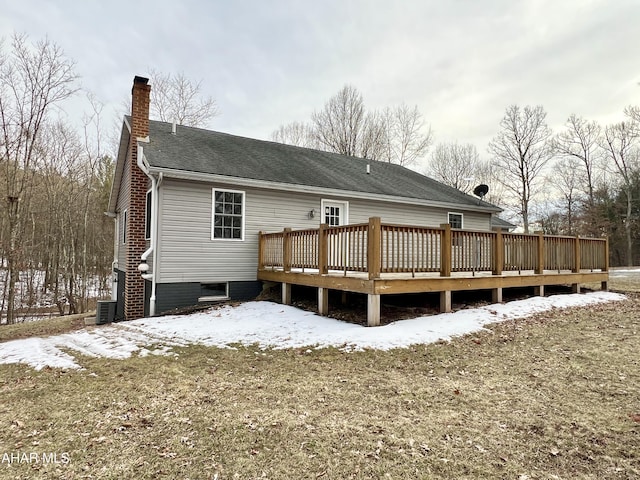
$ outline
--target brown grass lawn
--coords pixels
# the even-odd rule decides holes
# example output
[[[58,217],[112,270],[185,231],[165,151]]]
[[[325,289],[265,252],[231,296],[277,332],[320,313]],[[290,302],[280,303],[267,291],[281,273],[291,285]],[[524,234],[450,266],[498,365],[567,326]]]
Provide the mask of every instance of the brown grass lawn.
[[[39,373],[25,366],[0,365],[0,454],[57,454],[58,463],[0,462],[0,478],[188,479],[378,479],[450,478],[455,479],[640,479],[640,300],[634,296],[627,301],[586,308],[558,310],[528,319],[491,326],[490,330],[446,342],[386,352],[372,351],[345,353],[333,349],[265,351],[255,348],[221,349],[196,346],[176,350],[177,356],[134,357],[123,361],[83,358],[81,371],[44,370]]]
[[[9,340],[34,336],[48,336],[55,335],[85,328],[84,315],[72,315],[70,316],[58,317],[25,323],[19,323],[11,325],[0,325],[0,342]]]

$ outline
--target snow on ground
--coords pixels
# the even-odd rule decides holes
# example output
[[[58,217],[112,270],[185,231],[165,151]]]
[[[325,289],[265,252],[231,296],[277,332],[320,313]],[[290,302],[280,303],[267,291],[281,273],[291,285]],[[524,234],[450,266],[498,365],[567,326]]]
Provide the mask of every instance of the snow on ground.
[[[235,344],[249,345],[256,344],[263,348],[336,347],[349,351],[369,348],[385,350],[435,342],[481,330],[488,324],[523,317],[557,308],[564,308],[623,300],[625,296],[608,292],[535,297],[524,300],[399,321],[381,327],[366,327],[320,316],[288,306],[267,302],[247,302],[235,307],[227,306],[194,314],[151,318],[91,328],[52,337],[21,339],[0,343],[0,363],[25,363],[38,370],[44,367],[80,368],[76,355],[124,359],[133,355],[166,354],[171,352],[172,347],[192,344],[225,347]]]

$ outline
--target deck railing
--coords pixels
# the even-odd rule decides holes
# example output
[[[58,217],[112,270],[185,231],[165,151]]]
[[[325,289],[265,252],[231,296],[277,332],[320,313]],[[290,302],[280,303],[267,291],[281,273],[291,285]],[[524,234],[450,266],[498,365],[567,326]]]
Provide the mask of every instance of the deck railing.
[[[323,225],[315,229],[294,230],[288,229],[275,233],[259,233],[259,269],[310,270],[323,274],[333,271],[368,273],[370,279],[379,278],[382,273],[408,273],[439,272],[441,276],[451,276],[452,272],[490,272],[496,276],[505,271],[532,271],[537,274],[546,271],[559,271],[608,270],[608,243],[606,239],[559,236],[547,236],[540,234],[517,234],[487,231],[454,230],[447,224],[435,227],[384,224],[375,216],[368,223],[340,226]]]

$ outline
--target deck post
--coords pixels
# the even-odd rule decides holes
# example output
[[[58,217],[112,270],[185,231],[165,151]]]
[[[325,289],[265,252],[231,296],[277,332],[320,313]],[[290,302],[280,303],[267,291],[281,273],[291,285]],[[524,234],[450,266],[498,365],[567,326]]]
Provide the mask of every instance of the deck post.
[[[367,267],[369,280],[380,278],[381,268],[381,217],[370,217],[367,232]]]
[[[544,293],[545,289],[544,285],[539,285],[541,286],[535,286],[534,289],[534,295],[537,296],[544,297]]]
[[[503,291],[502,287],[499,287],[492,289],[492,302],[495,303],[502,303],[503,301]]]
[[[608,237],[605,237],[604,248],[604,264],[602,270],[602,271],[607,272],[609,271],[609,241]],[[602,281],[601,284],[601,290],[606,291],[608,291],[608,281]]]
[[[328,313],[328,302],[329,288],[318,287],[318,313],[322,316],[326,316]]]
[[[544,237],[544,233],[545,232],[541,231],[536,232],[538,236],[537,241],[537,265],[535,269],[535,274],[540,274],[544,273],[545,258]]]
[[[446,223],[439,226],[443,229],[441,239],[441,267],[440,276],[447,277],[451,276],[452,262],[452,241],[451,228],[450,224]]]
[[[259,238],[258,259],[258,270],[262,270],[264,268],[264,264],[265,248],[264,243],[263,232],[259,230]]]
[[[574,273],[580,273],[581,267],[581,256],[580,241],[580,237],[576,235],[574,242],[574,267],[572,271]],[[572,291],[574,293],[580,293],[580,285],[577,283],[571,285]]]
[[[289,283],[282,283],[282,304],[286,305],[290,305],[291,303],[291,291],[292,285]]]
[[[452,308],[451,304],[452,292],[450,291],[444,291],[440,292],[440,312],[443,313],[447,313],[451,312]]]
[[[290,272],[291,270],[292,255],[291,248],[292,245],[290,231],[291,233],[291,228],[285,228],[283,232],[283,272]]]
[[[574,247],[574,264],[573,273],[579,273],[581,269],[581,256],[580,237],[576,236],[574,242],[575,240]]]
[[[318,234],[318,265],[319,273],[322,275],[328,274],[328,259],[327,238],[327,234],[326,230],[329,225],[322,223],[324,224],[320,224]]]
[[[502,275],[503,271],[504,261],[504,242],[502,230],[496,231],[494,249],[494,256],[493,275]]]
[[[380,294],[368,294],[367,313],[367,326],[380,326]]]

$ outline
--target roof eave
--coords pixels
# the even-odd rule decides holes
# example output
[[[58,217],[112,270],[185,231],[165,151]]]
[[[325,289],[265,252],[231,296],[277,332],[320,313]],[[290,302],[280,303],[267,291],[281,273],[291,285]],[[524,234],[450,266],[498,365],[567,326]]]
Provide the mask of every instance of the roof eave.
[[[389,202],[443,208],[450,208],[460,210],[488,213],[501,212],[500,208],[483,202],[477,205],[471,205],[448,202],[440,202],[417,198],[391,195],[386,195],[348,190],[332,189],[313,186],[268,181],[262,180],[196,172],[151,166],[150,173],[162,173],[164,177],[213,183],[220,183],[232,185],[239,185],[264,189],[292,192],[335,196],[340,197]]]

